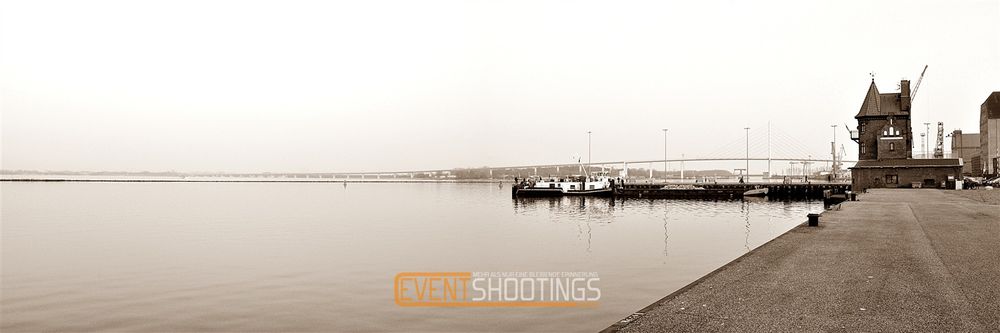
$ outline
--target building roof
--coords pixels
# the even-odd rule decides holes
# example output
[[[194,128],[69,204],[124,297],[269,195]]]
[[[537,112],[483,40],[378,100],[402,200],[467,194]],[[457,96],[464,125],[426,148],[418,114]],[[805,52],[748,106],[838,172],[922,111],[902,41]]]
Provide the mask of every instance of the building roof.
[[[982,106],[988,110],[987,119],[995,119],[1000,118],[1000,91],[993,91],[987,98],[983,103]]]
[[[870,116],[903,115],[906,114],[899,103],[900,99],[900,93],[889,93],[883,94],[879,92],[873,80],[864,99],[861,108],[855,118]]]
[[[873,80],[869,88],[860,110],[856,117],[856,118],[869,115],[876,115],[880,113],[879,109],[879,105],[880,99],[878,98],[879,94],[878,90]]]
[[[952,159],[900,159],[878,160],[864,160],[858,161],[856,165],[851,168],[902,168],[925,167],[959,167],[963,165],[960,159],[950,158]]]

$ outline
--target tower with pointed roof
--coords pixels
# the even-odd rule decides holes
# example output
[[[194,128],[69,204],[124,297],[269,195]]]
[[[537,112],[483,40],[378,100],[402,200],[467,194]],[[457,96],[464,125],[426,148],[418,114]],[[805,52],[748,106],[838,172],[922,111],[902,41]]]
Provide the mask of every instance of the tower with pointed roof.
[[[898,188],[919,187],[954,188],[961,174],[963,163],[961,159],[948,158],[920,159],[912,159],[911,98],[910,83],[906,80],[900,81],[900,93],[880,93],[873,80],[869,87],[861,107],[855,118],[858,122],[857,133],[852,133],[852,137],[859,145],[859,160],[851,169],[853,191],[863,191],[870,188]]]
[[[911,105],[909,81],[904,79],[900,83],[900,93],[879,93],[873,79],[860,110],[855,117],[858,122],[858,136],[856,140],[859,145],[859,160],[875,160],[906,159],[912,157],[912,132],[910,124],[910,109]]]

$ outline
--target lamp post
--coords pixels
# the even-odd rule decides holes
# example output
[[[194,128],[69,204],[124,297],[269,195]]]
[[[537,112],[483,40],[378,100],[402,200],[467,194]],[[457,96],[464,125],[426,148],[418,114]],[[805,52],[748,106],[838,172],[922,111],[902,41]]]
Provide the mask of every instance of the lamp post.
[[[667,135],[668,129],[664,128],[662,130],[664,134],[664,178],[666,181],[667,167]]]
[[[928,144],[929,128],[929,122],[925,122],[925,131],[924,135],[922,135],[924,143],[924,150],[922,158],[926,158],[929,146]]]
[[[592,132],[590,131],[588,131],[588,164],[587,169],[589,173],[590,163],[592,163],[591,146],[591,140]]]
[[[834,180],[836,179],[838,170],[837,154],[836,143],[836,133],[837,125],[833,124],[831,127],[833,131],[833,138],[831,150],[832,159],[831,168],[831,174]]]
[[[749,182],[749,174],[750,176],[749,167],[749,132],[750,128],[749,127],[745,127],[746,133],[746,171],[745,169],[746,175],[746,182]]]

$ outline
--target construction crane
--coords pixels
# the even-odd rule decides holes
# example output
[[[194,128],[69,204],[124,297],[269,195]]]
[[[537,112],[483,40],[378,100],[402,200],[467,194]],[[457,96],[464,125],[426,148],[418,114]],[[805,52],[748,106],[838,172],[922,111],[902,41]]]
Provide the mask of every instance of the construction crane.
[[[944,157],[943,141],[944,133],[944,127],[943,122],[938,122],[937,126],[937,130],[936,145],[934,151],[933,158],[940,159]]]
[[[915,98],[923,78],[929,65],[925,65],[925,66],[918,79],[915,85],[911,94],[910,93],[910,97],[911,103]]]

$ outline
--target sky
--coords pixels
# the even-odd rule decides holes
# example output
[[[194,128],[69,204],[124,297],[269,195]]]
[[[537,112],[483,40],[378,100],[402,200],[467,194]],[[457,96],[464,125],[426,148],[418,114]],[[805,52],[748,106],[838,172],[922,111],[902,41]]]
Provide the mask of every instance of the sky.
[[[835,131],[849,158],[856,157],[857,145],[848,139],[844,124],[852,125],[874,73],[880,92],[896,92],[899,79],[917,80],[924,65],[930,65],[913,105],[913,123],[944,121],[946,131],[978,132],[979,107],[991,91],[1000,90],[1000,0],[928,1],[373,1],[0,1],[0,143],[3,169],[63,170],[281,172],[382,171],[539,164],[664,158],[664,127],[669,158],[746,154],[748,126],[751,155],[764,156],[770,136],[772,154],[828,156]]]

